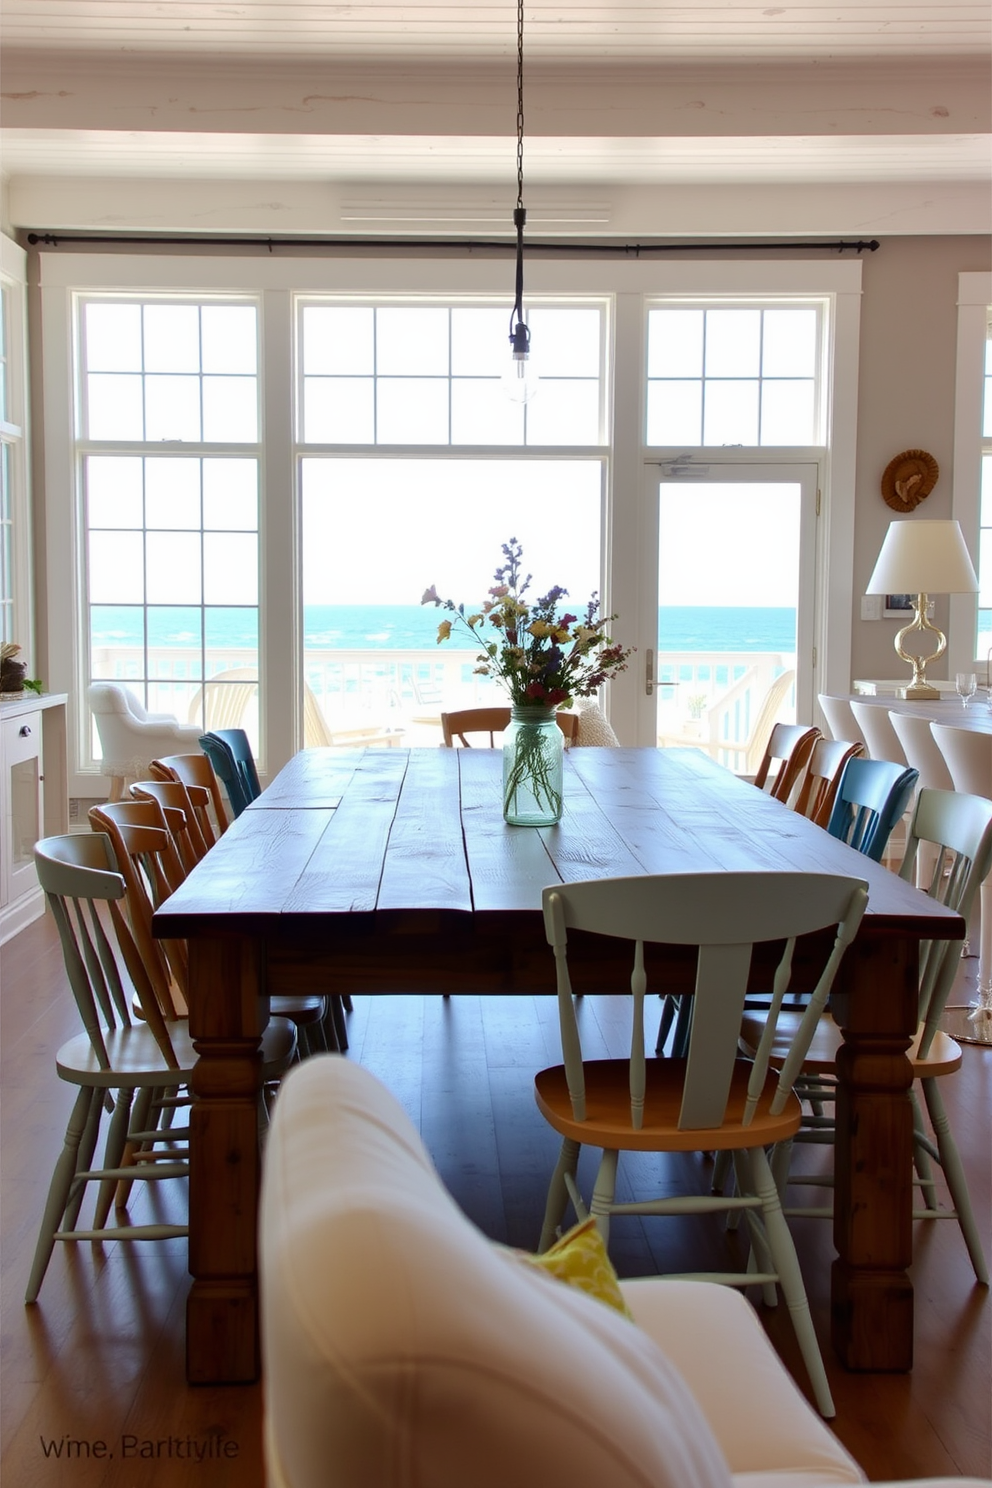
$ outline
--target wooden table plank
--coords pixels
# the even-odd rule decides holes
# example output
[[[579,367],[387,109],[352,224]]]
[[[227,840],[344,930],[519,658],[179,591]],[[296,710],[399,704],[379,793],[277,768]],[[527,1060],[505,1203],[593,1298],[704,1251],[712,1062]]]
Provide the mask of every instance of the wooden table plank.
[[[249,805],[248,810],[283,809],[287,807],[332,809],[338,805],[342,795],[349,787],[362,758],[360,750],[314,748],[301,751],[287,764],[259,797]]]
[[[304,922],[317,916],[371,914],[377,907],[384,862],[407,767],[407,752],[390,749],[366,753],[358,758],[345,795],[295,883],[285,894],[282,913],[299,917],[301,923],[292,927],[299,933]],[[293,807],[287,814],[294,815],[303,808]]]
[[[474,748],[452,752],[460,765],[461,813],[465,850],[471,882],[473,908],[478,914],[509,911],[525,913],[540,901],[541,889],[556,878],[545,841],[547,836],[559,832],[559,828],[508,827],[502,817],[502,751]]]
[[[445,909],[469,912],[472,907],[472,890],[462,830],[459,785],[459,751],[447,749],[418,749],[410,752],[409,769],[388,842],[377,906],[380,911]]]
[[[155,934],[167,937],[187,937],[201,932],[209,924],[242,932],[246,923],[255,924],[258,918],[277,918],[282,912],[335,813],[323,807],[306,810],[243,812],[222,836],[223,852],[211,851],[156,916]]]

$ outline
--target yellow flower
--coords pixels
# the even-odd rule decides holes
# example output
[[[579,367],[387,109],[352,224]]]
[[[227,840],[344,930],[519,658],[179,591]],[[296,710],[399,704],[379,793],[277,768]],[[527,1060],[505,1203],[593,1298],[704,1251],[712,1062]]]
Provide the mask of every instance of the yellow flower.
[[[541,620],[536,620],[526,627],[528,633],[538,639],[543,639],[553,634],[554,628],[547,621]]]
[[[437,643],[439,644],[449,638],[452,630],[452,622],[448,620],[443,620],[438,627]]]

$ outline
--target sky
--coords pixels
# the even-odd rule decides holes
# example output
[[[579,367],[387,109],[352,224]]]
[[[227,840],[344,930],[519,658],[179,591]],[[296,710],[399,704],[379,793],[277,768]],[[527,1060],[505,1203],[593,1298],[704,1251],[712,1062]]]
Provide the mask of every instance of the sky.
[[[384,460],[380,458],[305,461],[302,544],[305,604],[417,604],[431,583],[441,596],[474,608],[486,597],[505,542],[512,537],[523,543],[525,568],[535,576],[531,592],[536,596],[557,583],[568,589],[573,607],[584,603],[599,584],[600,466],[597,461]],[[660,501],[659,602],[666,605],[793,606],[796,602],[800,488],[792,483],[722,483],[695,481],[662,484]]]

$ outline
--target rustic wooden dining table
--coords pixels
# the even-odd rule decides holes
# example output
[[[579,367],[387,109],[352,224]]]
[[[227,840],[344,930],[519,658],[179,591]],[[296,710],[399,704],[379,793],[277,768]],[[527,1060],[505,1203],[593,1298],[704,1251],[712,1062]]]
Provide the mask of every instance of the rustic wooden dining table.
[[[491,750],[307,750],[294,757],[155,914],[155,934],[189,941],[189,1025],[197,1050],[191,1116],[187,1378],[195,1383],[249,1382],[259,1371],[256,1221],[260,1176],[257,1114],[261,1075],[259,1044],[271,994],[288,992],[554,994],[553,958],[544,938],[539,896],[547,883],[603,877],[723,870],[831,871],[865,878],[871,891],[868,911],[836,981],[832,1005],[845,1037],[839,1061],[834,1238],[837,1255],[831,1274],[832,1342],[843,1363],[857,1370],[906,1370],[912,1362],[910,1065],[904,1055],[915,1027],[919,940],[964,938],[961,919],[694,749],[579,749],[567,752],[564,820],[549,829],[507,827],[501,817],[501,753]],[[626,990],[629,972],[618,943],[596,938],[572,967],[577,991]],[[691,991],[691,963],[685,949],[662,947],[647,964],[656,990]]]

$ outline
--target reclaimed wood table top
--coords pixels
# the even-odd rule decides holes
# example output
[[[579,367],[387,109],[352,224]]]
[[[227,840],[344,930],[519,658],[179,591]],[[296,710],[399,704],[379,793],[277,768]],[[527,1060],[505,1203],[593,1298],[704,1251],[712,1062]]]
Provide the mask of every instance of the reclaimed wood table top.
[[[541,889],[551,882],[644,874],[743,870],[836,872],[864,877],[870,883],[869,921],[933,935],[935,919],[948,921],[948,939],[959,936],[958,917],[694,749],[578,749],[566,751],[565,815],[558,826],[544,829],[508,827],[501,818],[501,758],[498,750],[307,750],[294,757],[155,917],[157,934],[187,937],[248,928],[281,938],[302,934],[319,919],[325,934],[339,917],[377,916],[383,926],[408,915],[433,915],[455,922],[461,916],[539,918]]]

